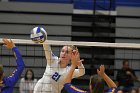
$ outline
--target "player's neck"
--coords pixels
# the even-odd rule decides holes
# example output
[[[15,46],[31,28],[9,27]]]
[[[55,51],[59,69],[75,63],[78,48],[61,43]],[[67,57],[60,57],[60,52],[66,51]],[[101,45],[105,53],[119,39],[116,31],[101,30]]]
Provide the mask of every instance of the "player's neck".
[[[60,68],[66,68],[66,65],[60,63]]]

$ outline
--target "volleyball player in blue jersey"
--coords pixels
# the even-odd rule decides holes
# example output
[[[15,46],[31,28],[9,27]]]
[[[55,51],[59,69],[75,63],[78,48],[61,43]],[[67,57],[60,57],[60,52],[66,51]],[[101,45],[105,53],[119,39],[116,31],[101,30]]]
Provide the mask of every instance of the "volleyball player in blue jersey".
[[[7,39],[3,39],[4,46],[9,49],[13,49],[12,50],[14,53],[16,60],[17,67],[11,76],[8,77],[4,76],[4,71],[2,67],[1,65],[0,67],[0,93],[13,93],[13,89],[16,83],[20,77],[21,73],[22,73],[25,66],[21,55],[18,49],[12,41],[12,40]]]
[[[64,83],[64,88],[67,92],[68,93],[105,93],[104,90],[104,80],[110,88],[109,89],[107,93],[116,93],[116,84],[106,75],[104,71],[105,71],[105,69],[104,65],[101,65],[99,69],[97,69],[97,71],[98,75],[91,76],[89,86],[89,90],[88,92],[86,91],[81,90],[76,87],[73,85],[71,83],[73,73],[76,67],[78,62],[75,57],[79,55],[78,52],[74,51],[73,50],[72,58],[71,63],[72,61],[72,64],[70,68],[70,70],[69,70],[64,82],[65,84]]]

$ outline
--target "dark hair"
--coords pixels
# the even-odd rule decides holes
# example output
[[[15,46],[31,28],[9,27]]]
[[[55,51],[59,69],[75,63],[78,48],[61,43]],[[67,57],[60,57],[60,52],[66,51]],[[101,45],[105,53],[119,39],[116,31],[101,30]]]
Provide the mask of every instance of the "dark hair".
[[[134,91],[135,89],[136,93],[138,93],[138,89],[136,88],[130,88],[132,89],[128,92],[131,93],[133,89]]]
[[[94,75],[90,77],[90,84],[92,88],[93,89],[89,91],[91,91],[91,93],[104,93],[104,88],[105,84],[103,79],[98,75]]]
[[[123,60],[123,65],[128,62],[128,59],[124,59],[126,60]]]
[[[32,78],[30,79],[34,80],[34,73],[32,69],[27,69],[25,73],[25,77],[24,75],[25,80],[28,80],[27,75],[28,72],[30,71],[32,74]]]
[[[3,75],[4,72],[3,67],[4,66],[0,65],[0,79],[2,79]]]

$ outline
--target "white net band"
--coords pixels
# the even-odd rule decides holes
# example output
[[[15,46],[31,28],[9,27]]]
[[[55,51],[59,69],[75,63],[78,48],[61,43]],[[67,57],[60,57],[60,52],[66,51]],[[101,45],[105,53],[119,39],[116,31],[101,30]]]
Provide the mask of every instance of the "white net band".
[[[45,43],[52,45],[69,45],[84,46],[91,46],[100,47],[104,47],[109,48],[107,47],[114,48],[127,48],[136,49],[140,48],[140,44],[136,43],[112,43],[98,42],[87,42],[73,41],[65,41],[51,40],[46,40]],[[35,45],[33,44],[37,45],[42,43],[35,43],[31,40],[21,39],[12,39],[13,42],[19,44],[24,44]],[[2,43],[2,38],[0,38],[0,43]]]

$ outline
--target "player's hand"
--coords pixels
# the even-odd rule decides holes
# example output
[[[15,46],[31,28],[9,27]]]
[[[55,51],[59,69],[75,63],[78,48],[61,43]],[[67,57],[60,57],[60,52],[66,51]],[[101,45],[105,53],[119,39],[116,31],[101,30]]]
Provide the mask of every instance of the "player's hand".
[[[105,73],[105,69],[104,65],[102,65],[98,68],[100,69],[97,69],[98,76],[99,74],[102,78]]]
[[[83,61],[84,61],[84,59],[80,59],[80,55],[78,50],[75,51],[78,51],[77,58],[77,66],[81,66]]]
[[[14,48],[15,46],[15,45],[11,39],[3,38],[3,40],[4,46],[10,49]]]
[[[85,60],[83,59],[82,59],[77,62],[77,66],[81,66],[83,61]]]
[[[77,66],[81,66],[81,65],[84,60],[85,59],[81,59],[80,61],[80,55],[78,50],[73,50],[72,53],[72,59],[70,60],[74,60],[77,61]]]
[[[78,59],[79,54],[77,50],[73,50],[71,55],[71,59],[72,65],[77,66],[78,65],[79,57]]]

